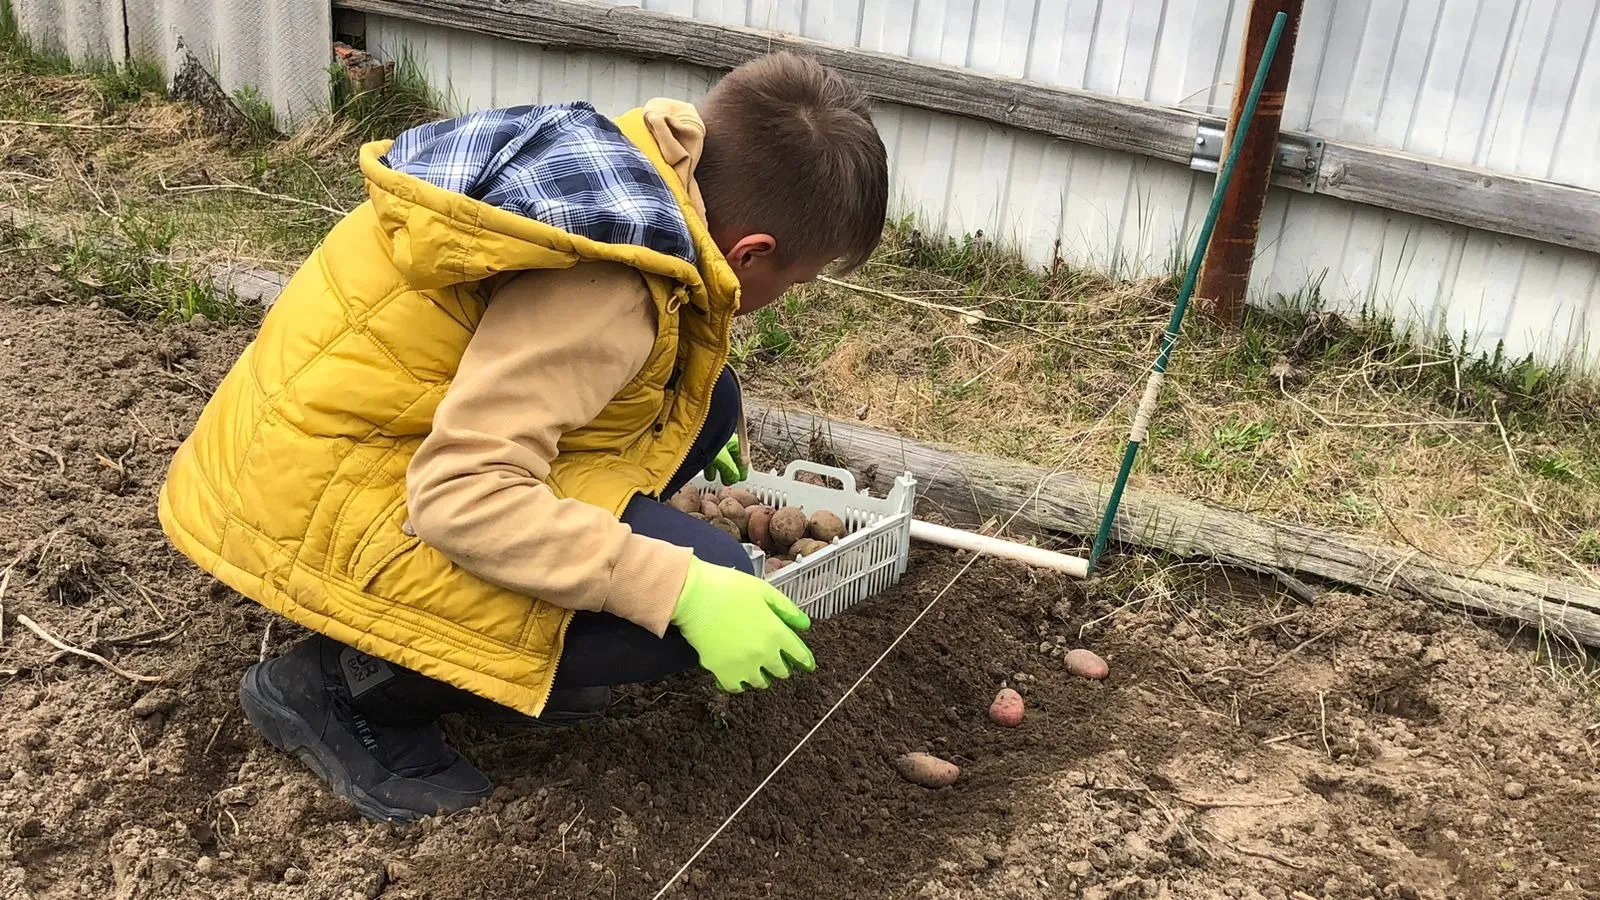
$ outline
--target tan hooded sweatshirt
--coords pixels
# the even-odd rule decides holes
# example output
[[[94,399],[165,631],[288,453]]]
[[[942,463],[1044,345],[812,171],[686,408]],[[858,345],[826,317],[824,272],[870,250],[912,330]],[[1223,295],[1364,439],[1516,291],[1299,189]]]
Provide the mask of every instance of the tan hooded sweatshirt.
[[[408,508],[413,519],[433,523],[421,537],[455,563],[494,584],[571,609],[605,611],[634,622],[658,635],[665,632],[685,579],[692,552],[660,540],[635,534],[609,511],[574,499],[560,499],[544,483],[563,434],[591,422],[644,366],[656,333],[655,312],[640,274],[620,264],[590,262],[569,269],[511,273],[483,285],[490,293],[487,309],[434,416],[432,430],[411,461],[407,474]],[[703,147],[704,126],[693,105],[659,98],[644,105],[646,121],[703,220],[704,206],[693,173]]]

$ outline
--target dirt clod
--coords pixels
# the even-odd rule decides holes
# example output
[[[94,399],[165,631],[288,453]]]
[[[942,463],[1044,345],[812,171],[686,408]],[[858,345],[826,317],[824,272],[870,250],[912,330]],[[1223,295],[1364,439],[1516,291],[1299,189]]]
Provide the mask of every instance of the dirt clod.
[[[180,698],[177,692],[170,688],[158,687],[143,695],[130,706],[129,710],[132,715],[143,718],[159,714],[167,713],[178,705]]]

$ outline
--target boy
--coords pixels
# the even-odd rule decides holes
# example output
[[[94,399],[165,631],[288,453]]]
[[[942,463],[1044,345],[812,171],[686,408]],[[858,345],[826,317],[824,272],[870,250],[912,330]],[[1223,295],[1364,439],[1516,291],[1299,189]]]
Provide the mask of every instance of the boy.
[[[612,685],[656,680],[701,663],[725,691],[758,688],[815,664],[800,636],[808,618],[752,572],[745,551],[726,534],[658,502],[703,469],[731,484],[748,473],[739,447],[740,390],[726,365],[732,316],[757,310],[835,262],[857,266],[875,249],[886,216],[886,153],[859,92],[810,59],[779,53],[729,73],[698,107],[660,99],[611,122],[585,104],[500,109],[424,126],[360,151],[370,200],[340,222],[293,278],[175,456],[159,504],[164,530],[181,551],[238,591],[317,633],[244,674],[239,696],[251,723],[372,818],[402,820],[467,808],[489,794],[488,780],[446,744],[434,720],[447,711],[497,712],[530,723],[557,724],[603,714]]]

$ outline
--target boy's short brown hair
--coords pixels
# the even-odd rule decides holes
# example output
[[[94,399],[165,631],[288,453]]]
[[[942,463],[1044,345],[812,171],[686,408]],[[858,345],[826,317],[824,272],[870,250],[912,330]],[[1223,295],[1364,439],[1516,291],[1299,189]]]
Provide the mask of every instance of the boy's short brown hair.
[[[723,234],[769,233],[777,240],[777,251],[783,260],[839,260],[841,270],[850,271],[865,262],[880,241],[886,215],[888,184],[886,149],[871,119],[866,98],[840,74],[807,57],[783,51],[756,59],[731,71],[698,104],[708,132],[696,175],[713,229]]]

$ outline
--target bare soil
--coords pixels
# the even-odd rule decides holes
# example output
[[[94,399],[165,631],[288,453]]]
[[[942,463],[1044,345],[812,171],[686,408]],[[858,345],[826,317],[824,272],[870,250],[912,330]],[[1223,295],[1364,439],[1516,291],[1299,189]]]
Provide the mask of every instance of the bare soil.
[[[1540,668],[1527,646],[1443,611],[1332,592],[1303,605],[1245,578],[1220,572],[1164,602],[1127,603],[1115,579],[1088,588],[997,562],[979,562],[958,579],[926,619],[697,862],[672,896],[708,898],[1294,898],[1600,897],[1593,706],[1581,685]],[[66,292],[45,272],[0,271],[0,390],[0,559],[7,566],[0,656],[0,898],[649,898],[964,563],[951,555],[919,551],[902,586],[814,629],[819,671],[766,692],[723,698],[700,676],[623,692],[607,722],[565,733],[510,734],[469,720],[449,724],[460,745],[500,786],[481,809],[405,828],[366,822],[248,728],[234,695],[243,668],[299,636],[251,602],[215,585],[166,546],[153,503],[169,455],[248,336],[245,328],[145,325],[108,310],[51,301]],[[913,749],[933,752],[963,767],[955,786],[934,792],[900,780],[891,760]],[[161,682],[138,682],[46,644],[19,621],[24,615],[61,640]],[[991,697],[1010,684],[1029,704],[1022,727],[1002,730],[984,716]],[[1071,646],[1089,646],[1111,663],[1103,684],[1069,676],[1060,657]]]

